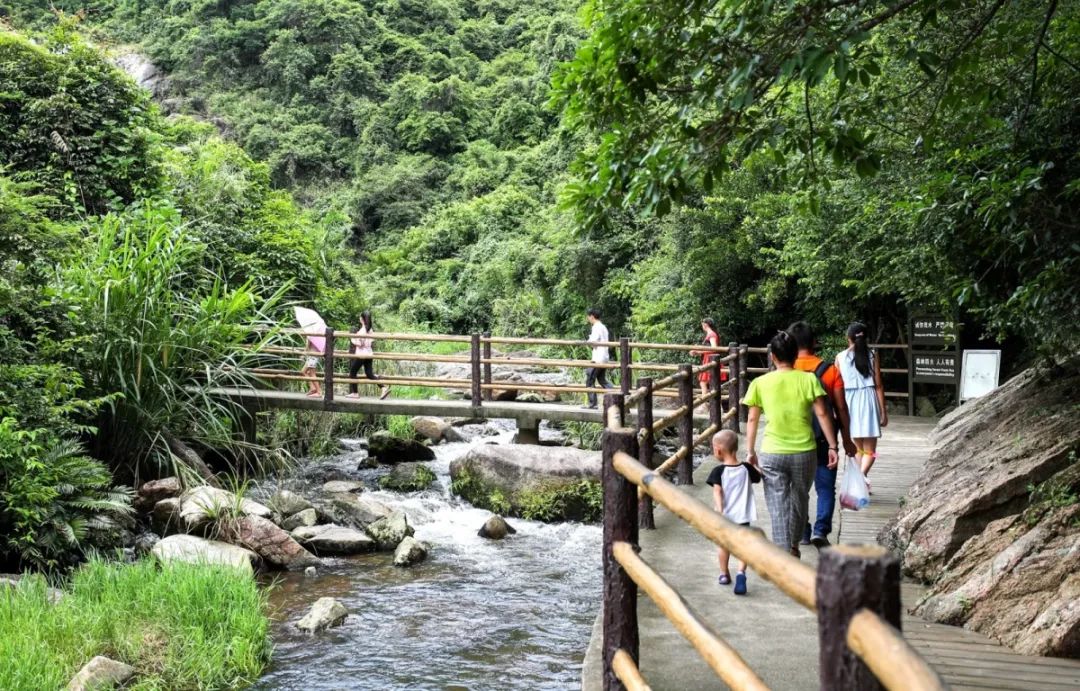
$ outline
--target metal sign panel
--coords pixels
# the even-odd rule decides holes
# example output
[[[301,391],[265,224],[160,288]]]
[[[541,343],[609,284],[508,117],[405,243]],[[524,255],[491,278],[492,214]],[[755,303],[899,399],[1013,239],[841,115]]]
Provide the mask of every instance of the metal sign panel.
[[[919,383],[956,384],[958,377],[958,360],[956,352],[912,351],[912,382]]]
[[[919,315],[911,317],[911,344],[916,345],[955,345],[957,337],[957,324],[955,318],[938,315]]]
[[[994,390],[998,386],[1000,369],[1001,350],[965,350],[963,354],[960,399],[964,401],[980,397]]]

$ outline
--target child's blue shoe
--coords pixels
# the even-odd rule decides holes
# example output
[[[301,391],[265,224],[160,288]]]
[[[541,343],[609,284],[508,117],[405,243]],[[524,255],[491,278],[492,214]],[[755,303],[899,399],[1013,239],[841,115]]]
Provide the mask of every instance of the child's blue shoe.
[[[730,585],[732,581],[731,580],[730,576],[726,574],[719,575],[718,581],[719,585],[724,586]]]
[[[746,574],[742,572],[737,574],[735,579],[734,594],[739,595],[743,595],[747,593],[746,578]]]

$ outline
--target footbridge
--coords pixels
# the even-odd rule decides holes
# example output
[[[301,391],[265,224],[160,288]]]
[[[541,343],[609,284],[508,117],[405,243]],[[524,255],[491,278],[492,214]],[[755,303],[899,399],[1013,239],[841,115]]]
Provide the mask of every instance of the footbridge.
[[[372,357],[378,381],[350,376],[350,362],[368,357],[349,353],[349,339],[360,335],[331,329],[316,335],[327,344],[318,354],[304,346],[313,333],[286,328],[265,334],[227,370],[227,385],[214,386],[209,393],[238,403],[247,410],[245,435],[253,437],[256,412],[277,409],[414,416],[425,415],[460,418],[513,419],[518,427],[517,442],[538,444],[540,422],[603,422],[601,411],[583,407],[585,396],[619,392],[628,397],[645,384],[656,389],[649,405],[663,411],[694,409],[692,425],[718,424],[718,412],[735,408],[751,377],[768,371],[767,350],[733,342],[721,347],[636,341],[626,337],[604,343],[565,339],[493,336],[488,334],[371,333],[362,336],[377,343]],[[705,405],[708,401],[698,395],[698,376],[706,370],[733,384],[712,409]],[[603,369],[612,388],[584,385],[586,368]],[[607,347],[614,355],[608,362],[594,363],[587,357],[593,347]],[[314,356],[321,371],[314,376],[301,374],[302,362]],[[900,356],[907,350],[904,344],[881,344],[874,348]],[[627,409],[628,420],[637,423],[639,413],[638,399],[632,399]],[[889,397],[907,398],[904,382],[897,382]],[[387,398],[377,396],[379,385],[392,387]],[[886,368],[886,375],[906,374],[907,368]],[[304,390],[315,383],[321,389],[318,395],[307,395]],[[358,387],[357,395],[348,395],[350,386]],[[674,418],[657,429],[674,424]],[[745,410],[737,415],[745,421]]]

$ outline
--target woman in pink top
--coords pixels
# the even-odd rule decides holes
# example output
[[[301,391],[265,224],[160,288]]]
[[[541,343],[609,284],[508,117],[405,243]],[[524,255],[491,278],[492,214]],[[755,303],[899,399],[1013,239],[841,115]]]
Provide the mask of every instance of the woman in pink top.
[[[366,378],[373,381],[379,380],[373,370],[373,339],[363,337],[374,332],[370,311],[363,311],[360,317],[360,323],[356,333],[350,340],[350,364],[349,377],[351,381],[349,385],[350,389],[349,398],[359,398],[358,385],[356,381],[360,368],[363,367]],[[380,390],[380,399],[386,398],[390,392],[389,386],[383,385]]]

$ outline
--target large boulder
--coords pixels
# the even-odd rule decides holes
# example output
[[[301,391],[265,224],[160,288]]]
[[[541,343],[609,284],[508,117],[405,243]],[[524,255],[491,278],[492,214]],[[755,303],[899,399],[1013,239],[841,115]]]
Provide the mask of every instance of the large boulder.
[[[322,491],[328,494],[360,493],[364,491],[365,487],[363,482],[351,480],[332,480],[322,484]]]
[[[441,418],[429,416],[417,416],[410,419],[410,424],[417,435],[425,438],[434,443],[438,443],[444,439],[451,426],[448,422]]]
[[[318,514],[315,508],[309,508],[296,513],[284,519],[281,523],[282,530],[291,531],[299,527],[308,526],[313,526],[318,524]]]
[[[182,524],[188,532],[197,531],[222,517],[253,516],[269,518],[274,514],[268,507],[228,491],[209,486],[199,486],[181,495],[180,516]]]
[[[411,439],[401,439],[385,431],[379,431],[369,437],[369,455],[382,463],[396,463],[401,462],[435,460],[435,455],[431,448]]]
[[[368,526],[367,531],[377,543],[380,550],[394,550],[405,538],[414,535],[414,529],[408,524],[407,515],[403,511],[395,510],[390,515],[380,519]]]
[[[261,556],[264,561],[274,566],[290,570],[300,570],[309,566],[321,565],[321,561],[303,547],[284,530],[268,519],[257,516],[243,516],[233,523],[231,531],[232,542],[252,550]]]
[[[160,479],[149,481],[139,487],[134,502],[135,508],[140,511],[149,511],[159,502],[165,499],[178,497],[184,490],[178,477],[168,477]]]
[[[135,668],[124,663],[100,655],[93,658],[71,679],[66,687],[68,691],[104,691],[115,688],[123,684],[136,674]]]
[[[965,626],[997,638],[1027,654],[1080,657],[1080,515],[1080,464],[1074,451],[1080,447],[1080,428],[1075,421],[1075,392],[1080,386],[1080,358],[1062,366],[1028,370],[987,396],[965,405],[942,420],[932,436],[934,448],[918,480],[913,484],[896,518],[882,531],[881,540],[902,553],[905,573],[933,585],[915,612],[933,620]]]
[[[364,532],[350,528],[333,525],[319,525],[310,527],[300,527],[292,532],[292,537],[300,543],[318,555],[350,555],[374,551],[377,546],[377,542]]]
[[[544,521],[577,520],[592,521],[599,520],[601,508],[600,472],[601,464],[600,454],[568,447],[548,447],[521,445],[482,445],[474,447],[463,457],[451,463],[452,491],[474,505],[497,513]]]
[[[425,544],[410,536],[405,538],[400,542],[395,550],[393,561],[394,565],[400,567],[408,567],[419,563],[425,560],[428,555],[428,549]]]
[[[378,520],[391,514],[391,509],[377,500],[367,496],[342,493],[331,495],[319,505],[318,511],[333,522],[357,528],[364,528]]]
[[[246,548],[218,541],[209,540],[192,535],[172,535],[161,540],[154,545],[151,552],[158,561],[163,563],[178,562],[230,566],[251,574],[260,567],[261,561],[258,554]]]
[[[297,627],[304,631],[311,633],[337,626],[344,622],[348,614],[348,610],[336,599],[329,597],[323,597],[316,601],[309,612],[297,623]]]
[[[287,517],[313,507],[313,504],[303,496],[288,490],[281,489],[274,493],[267,502],[267,506],[276,514],[282,518]]]

